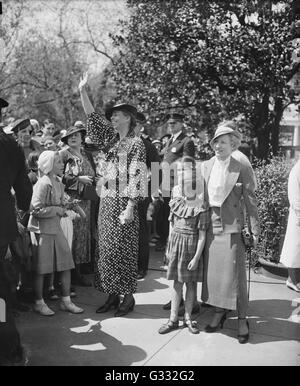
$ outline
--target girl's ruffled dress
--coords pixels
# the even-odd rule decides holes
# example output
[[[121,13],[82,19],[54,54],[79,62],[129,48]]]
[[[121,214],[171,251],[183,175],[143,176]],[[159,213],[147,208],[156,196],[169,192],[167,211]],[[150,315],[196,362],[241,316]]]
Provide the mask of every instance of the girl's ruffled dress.
[[[169,204],[170,208],[170,213],[169,220],[172,225],[172,229],[170,233],[167,247],[166,256],[168,260],[167,279],[174,280],[184,283],[189,282],[198,282],[202,281],[203,273],[203,260],[201,256],[199,264],[197,269],[189,272],[187,268],[189,263],[194,257],[197,247],[199,230],[206,231],[209,224],[208,208],[203,205],[196,207],[190,205],[185,197],[176,197],[171,200]]]

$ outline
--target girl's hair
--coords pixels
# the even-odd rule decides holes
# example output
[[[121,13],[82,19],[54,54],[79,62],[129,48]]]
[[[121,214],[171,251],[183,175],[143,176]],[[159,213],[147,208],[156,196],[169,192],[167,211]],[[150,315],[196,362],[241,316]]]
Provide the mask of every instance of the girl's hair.
[[[32,151],[28,156],[28,158],[27,163],[28,161],[28,167],[33,170],[37,170],[38,168],[37,162],[39,157],[40,153],[36,151]]]
[[[194,185],[196,184],[196,162],[194,158],[190,156],[183,156],[183,157],[179,159],[176,161],[176,165],[181,167],[182,172],[184,173],[184,171],[187,168],[192,171],[193,186]],[[179,180],[178,169],[177,172],[177,178],[179,182]]]

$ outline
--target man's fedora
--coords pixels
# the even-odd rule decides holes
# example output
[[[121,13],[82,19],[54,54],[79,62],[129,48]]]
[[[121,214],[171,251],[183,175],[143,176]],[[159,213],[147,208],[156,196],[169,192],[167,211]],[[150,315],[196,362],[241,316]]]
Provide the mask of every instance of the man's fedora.
[[[165,119],[167,122],[170,118],[171,119],[177,120],[182,122],[184,120],[185,116],[185,115],[182,108],[171,108],[168,113],[165,117]]]
[[[73,126],[69,128],[68,129],[64,135],[62,136],[60,140],[65,143],[67,143],[67,138],[75,133],[80,132],[82,132],[85,136],[86,132],[86,129],[82,127],[77,127]]]
[[[131,113],[136,119],[137,117],[137,108],[132,105],[124,103],[119,103],[121,104],[114,105],[113,107],[109,108],[105,111],[105,115],[106,119],[110,121],[113,113],[113,111],[123,111]]]

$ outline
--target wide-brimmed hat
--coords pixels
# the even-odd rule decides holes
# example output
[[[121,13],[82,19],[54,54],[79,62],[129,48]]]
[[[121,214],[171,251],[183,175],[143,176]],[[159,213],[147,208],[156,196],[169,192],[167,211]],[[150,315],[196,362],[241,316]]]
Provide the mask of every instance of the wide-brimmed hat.
[[[160,139],[156,139],[151,142],[153,144],[158,144],[162,145],[162,143]]]
[[[30,126],[31,132],[32,130],[32,128],[30,123],[30,119],[19,119],[15,121],[10,125],[11,129],[12,132],[17,133],[21,130],[22,130]]]
[[[223,135],[229,134],[233,135],[239,140],[241,140],[241,134],[237,131],[231,128],[224,125],[225,126],[219,126],[216,130],[214,136],[211,140],[210,142],[210,146],[213,147],[213,144],[215,140],[219,137]]]
[[[61,137],[61,141],[65,143],[67,143],[67,138],[75,133],[79,132],[83,132],[85,136],[86,132],[86,130],[85,128],[72,126],[72,127],[69,128],[65,134]]]
[[[144,114],[141,112],[137,112],[137,113],[136,117],[137,121],[142,123],[146,122],[146,118]]]
[[[3,108],[10,106],[9,105],[9,103],[5,100],[2,98],[0,98],[0,109]]]
[[[132,105],[124,103],[119,103],[121,104],[114,105],[113,107],[109,108],[105,111],[105,116],[110,122],[113,112],[114,111],[119,110],[128,112],[132,114],[137,118],[137,108]]]

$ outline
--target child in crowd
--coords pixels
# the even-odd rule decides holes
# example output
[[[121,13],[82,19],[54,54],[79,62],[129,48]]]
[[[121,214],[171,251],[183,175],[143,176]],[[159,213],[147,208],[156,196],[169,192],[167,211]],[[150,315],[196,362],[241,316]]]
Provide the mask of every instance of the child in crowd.
[[[34,185],[31,207],[32,210],[27,228],[31,231],[32,243],[36,248],[36,253],[34,254],[35,288],[36,301],[34,306],[34,310],[44,316],[51,316],[55,314],[44,302],[43,295],[44,275],[53,273],[54,271],[60,272],[60,278],[62,289],[62,300],[60,304],[60,309],[64,311],[68,311],[76,314],[84,311],[71,302],[70,295],[70,270],[74,268],[74,264],[70,248],[61,228],[60,222],[61,218],[65,216],[66,212],[69,208],[64,201],[64,186],[59,180],[58,176],[62,174],[63,170],[63,163],[58,153],[53,151],[44,151],[40,156],[38,160],[38,167],[40,175],[38,182]]]
[[[204,199],[204,181],[200,174],[200,170],[196,168],[195,160],[190,157],[184,157],[177,162],[178,185],[173,188],[171,200],[169,204],[170,208],[170,231],[166,254],[168,261],[167,279],[174,281],[171,305],[171,309],[170,320],[159,329],[159,334],[164,334],[176,329],[179,327],[178,316],[179,307],[182,297],[182,291],[184,283],[186,288],[184,323],[188,328],[191,333],[195,334],[199,333],[199,328],[196,321],[191,320],[192,310],[196,294],[196,290],[197,282],[202,281],[202,274],[203,266],[201,263],[201,257],[205,242],[206,230],[208,226],[208,206]]]
[[[69,205],[69,209],[65,211],[65,216],[61,217],[60,224],[64,235],[67,240],[69,247],[72,252],[73,236],[73,221],[80,218],[85,219],[86,215],[82,208],[78,204],[79,200],[70,201],[70,197],[65,192],[65,200]],[[51,300],[56,300],[60,298],[54,286],[54,274],[51,274],[49,278],[48,299]],[[70,297],[72,298],[77,296],[75,290],[71,285],[70,292]]]
[[[28,164],[29,171],[28,176],[33,186],[37,182],[38,178],[38,166],[37,164],[40,153],[36,151],[34,151],[29,154],[27,162]]]

